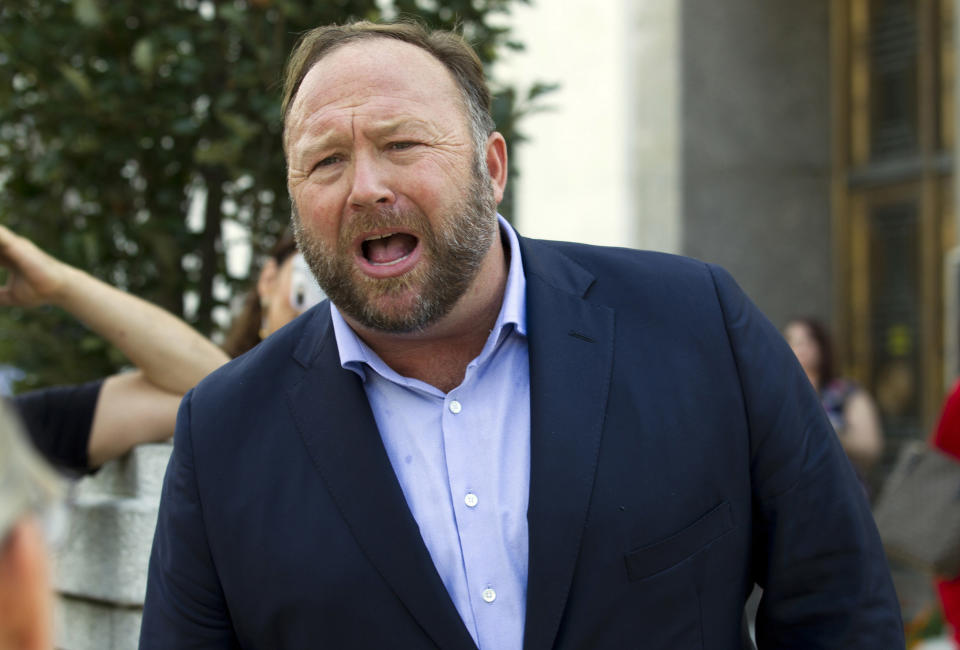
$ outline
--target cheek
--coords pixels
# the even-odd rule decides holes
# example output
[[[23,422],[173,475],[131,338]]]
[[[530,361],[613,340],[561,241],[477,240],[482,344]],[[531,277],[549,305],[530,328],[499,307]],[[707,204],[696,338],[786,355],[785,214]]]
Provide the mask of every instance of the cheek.
[[[472,181],[469,174],[460,173],[460,169],[452,164],[446,168],[432,164],[426,164],[399,176],[397,192],[402,208],[404,201],[409,202],[432,221],[458,208],[464,193]]]
[[[809,338],[803,331],[798,331],[793,328],[788,328],[785,334],[785,339],[797,357],[805,360],[810,355],[811,347]]]
[[[297,206],[301,221],[308,232],[326,239],[337,232],[346,202],[346,193],[341,191],[335,186],[322,186],[305,184],[292,194]]]
[[[795,347],[794,350],[798,358],[805,367],[811,367],[816,366],[818,361],[816,351],[814,347],[806,343],[802,343]]]
[[[268,326],[271,332],[286,324],[298,315],[290,303],[290,279],[289,268],[288,272],[279,276],[269,301],[269,312],[267,316]]]
[[[291,280],[293,261],[292,255],[284,263],[278,273],[277,280],[274,292],[274,299],[278,300],[289,296],[291,285]]]
[[[285,325],[299,315],[289,304],[287,297],[283,296],[277,301],[270,304],[266,317],[265,322],[267,329],[266,335],[271,334]]]

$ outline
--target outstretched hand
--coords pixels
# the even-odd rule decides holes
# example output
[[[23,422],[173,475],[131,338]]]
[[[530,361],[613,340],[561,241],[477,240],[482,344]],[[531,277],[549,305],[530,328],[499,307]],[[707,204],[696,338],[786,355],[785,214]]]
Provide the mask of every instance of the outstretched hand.
[[[32,307],[55,302],[64,289],[70,267],[42,251],[29,240],[19,236],[0,224],[0,266],[8,271],[7,283],[0,289],[0,306],[11,306]]]

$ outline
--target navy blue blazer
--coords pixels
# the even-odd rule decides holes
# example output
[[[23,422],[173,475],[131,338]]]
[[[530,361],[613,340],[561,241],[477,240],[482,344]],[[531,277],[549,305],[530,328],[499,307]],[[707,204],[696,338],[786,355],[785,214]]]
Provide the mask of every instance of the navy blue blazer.
[[[531,466],[529,512],[529,567],[524,649],[744,649],[743,606],[755,581],[765,589],[756,624],[759,648],[896,649],[905,646],[899,610],[878,536],[857,480],[808,381],[782,338],[723,270],[700,262],[662,254],[521,239],[527,290],[531,400]],[[475,647],[432,563],[383,447],[359,377],[342,368],[325,302],[203,381],[183,399],[151,557],[141,636],[142,649],[233,648],[469,649]]]

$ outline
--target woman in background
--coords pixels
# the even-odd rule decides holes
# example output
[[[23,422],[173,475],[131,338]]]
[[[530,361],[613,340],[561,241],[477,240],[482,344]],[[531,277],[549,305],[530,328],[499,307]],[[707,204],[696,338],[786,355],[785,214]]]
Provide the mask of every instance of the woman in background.
[[[256,287],[248,292],[240,312],[234,319],[223,346],[225,351],[232,357],[236,357],[250,349],[262,340],[326,297],[296,249],[296,244],[291,233],[287,230],[278,240],[271,250],[261,269]]]
[[[855,382],[836,376],[833,361],[831,340],[824,325],[813,318],[798,318],[790,321],[784,331],[785,337],[817,392],[844,449],[865,486],[864,479],[881,456],[884,444],[880,420],[873,398]]]

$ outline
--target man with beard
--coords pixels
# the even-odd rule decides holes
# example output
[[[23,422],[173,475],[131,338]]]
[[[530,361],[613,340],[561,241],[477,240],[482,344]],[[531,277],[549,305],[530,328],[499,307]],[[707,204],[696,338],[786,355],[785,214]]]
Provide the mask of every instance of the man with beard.
[[[710,265],[666,255],[526,240],[495,214],[507,179],[506,144],[492,124],[481,63],[460,37],[407,24],[358,23],[314,29],[303,37],[288,64],[284,100],[284,140],[297,241],[329,299],[200,384],[183,401],[153,549],[141,638],[141,648],[653,648],[749,648],[742,608],[755,581],[765,588],[756,624],[758,643],[765,648],[903,648],[898,608],[870,512],[819,403],[787,345],[724,272]]]

